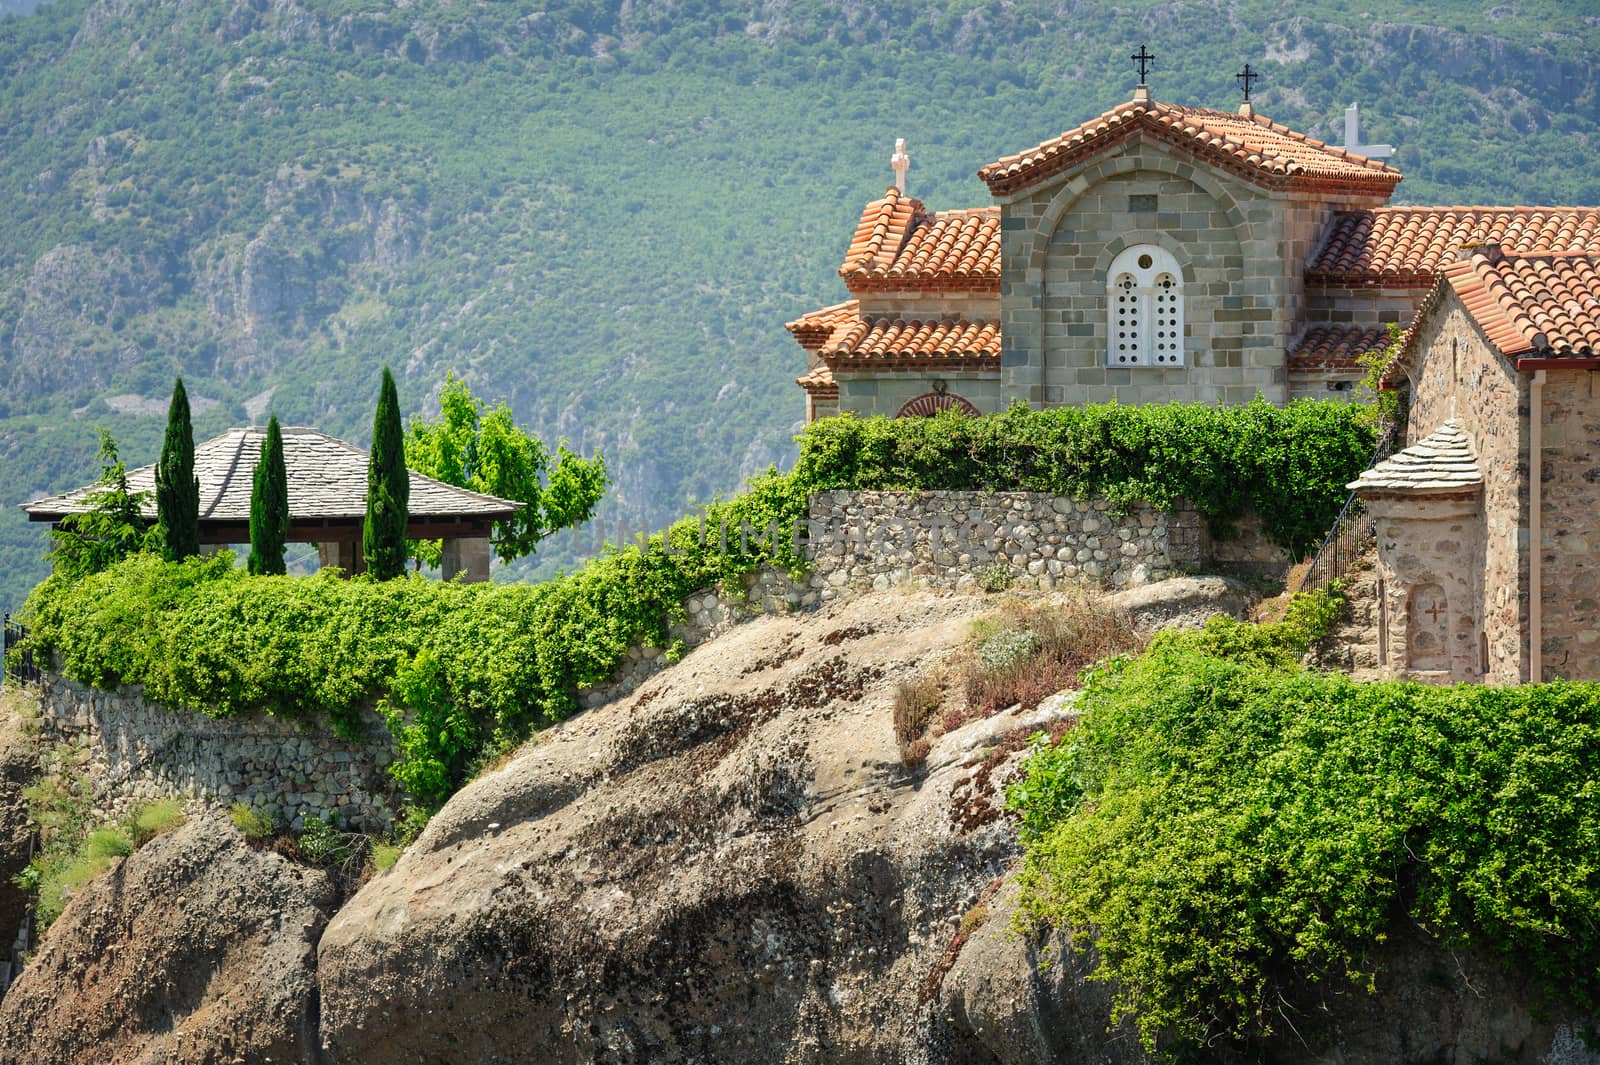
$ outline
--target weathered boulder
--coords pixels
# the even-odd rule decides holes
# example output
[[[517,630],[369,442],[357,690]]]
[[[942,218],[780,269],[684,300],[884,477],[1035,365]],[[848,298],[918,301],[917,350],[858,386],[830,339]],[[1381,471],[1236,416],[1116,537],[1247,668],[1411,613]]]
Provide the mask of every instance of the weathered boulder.
[[[78,892],[41,942],[38,952],[0,1005],[0,1062],[52,1065],[309,1062],[317,1055],[315,945],[336,902],[335,887],[325,874],[249,847],[225,817],[208,815],[156,839]]]
[[[1168,627],[1195,629],[1201,627],[1207,618],[1222,614],[1242,619],[1257,598],[1246,584],[1231,578],[1219,576],[1177,577],[1115,593],[1107,597],[1110,604],[1129,613],[1137,627],[1146,632]]]
[[[366,885],[329,925],[319,952],[325,1046],[333,1062],[767,1062],[971,1061],[959,1046],[941,1047],[931,1012],[960,918],[1017,854],[1015,832],[993,799],[1019,745],[1004,745],[1005,717],[975,723],[941,737],[920,769],[900,764],[890,708],[897,683],[961,645],[983,600],[921,593],[874,597],[816,614],[758,620],[695,652],[631,696],[574,719],[452,799],[392,871]]]

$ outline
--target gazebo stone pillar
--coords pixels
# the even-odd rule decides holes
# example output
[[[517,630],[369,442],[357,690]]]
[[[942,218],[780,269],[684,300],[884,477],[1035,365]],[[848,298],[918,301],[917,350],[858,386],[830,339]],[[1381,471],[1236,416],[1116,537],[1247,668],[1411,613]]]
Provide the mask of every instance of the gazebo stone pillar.
[[[317,544],[319,567],[338,567],[348,577],[363,571],[360,543],[352,540],[323,541]]]
[[[1479,681],[1485,676],[1480,647],[1484,625],[1479,577],[1483,550],[1482,477],[1470,438],[1453,418],[1423,440],[1367,471],[1349,486],[1360,495],[1375,524],[1381,592],[1379,611],[1381,665],[1385,675],[1432,682]]]
[[[490,539],[486,537],[461,537],[444,539],[442,547],[442,578],[447,581],[457,579],[467,583],[483,582],[489,580],[490,562]]]

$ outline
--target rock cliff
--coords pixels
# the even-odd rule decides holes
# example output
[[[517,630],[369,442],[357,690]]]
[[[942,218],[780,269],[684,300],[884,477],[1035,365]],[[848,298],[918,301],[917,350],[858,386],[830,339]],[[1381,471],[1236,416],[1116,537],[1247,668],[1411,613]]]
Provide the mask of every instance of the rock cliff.
[[[159,1062],[304,1062],[318,1065],[651,1062],[907,1063],[911,1065],[1142,1065],[1149,1060],[1129,1024],[1109,1024],[1112,987],[1087,977],[1093,961],[1051,931],[1015,932],[1017,836],[999,801],[1027,734],[1071,720],[1070,697],[958,726],[935,741],[923,765],[903,766],[892,726],[896,685],[959,652],[990,598],[895,591],[749,623],[703,646],[621,699],[571,719],[455,795],[398,863],[340,905],[325,874],[247,846],[224,818],[206,817],[152,843],[74,897],[0,1010],[0,1063]],[[1530,983],[1504,966],[1396,927],[1375,995],[1334,994],[1274,1043],[1214,1050],[1217,1062],[1507,1062],[1596,1065],[1581,1035],[1589,1021],[1548,1008]],[[1171,614],[1186,622],[1237,601],[1237,586],[1188,580],[1173,584]]]

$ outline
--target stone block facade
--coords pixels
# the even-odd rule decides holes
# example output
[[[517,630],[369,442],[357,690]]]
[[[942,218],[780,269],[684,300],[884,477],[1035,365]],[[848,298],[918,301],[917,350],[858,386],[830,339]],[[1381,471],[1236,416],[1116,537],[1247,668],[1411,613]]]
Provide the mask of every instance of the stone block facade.
[[[1541,433],[1541,556],[1543,589],[1541,648],[1544,678],[1600,680],[1600,501],[1600,370],[1558,370],[1547,372],[1540,407],[1544,420]]]
[[[1002,211],[1002,384],[1005,394],[1039,406],[1104,402],[1141,403],[1179,400],[1240,403],[1261,396],[1280,405],[1289,398],[1284,352],[1305,319],[1307,299],[1302,269],[1321,227],[1333,209],[1374,204],[1378,199],[1303,198],[1269,190],[1192,161],[1146,138],[1138,138],[1052,180],[1000,200]],[[1184,366],[1107,366],[1109,337],[1108,268],[1120,251],[1138,245],[1155,246],[1171,254],[1182,268]]]
[[[169,798],[224,805],[240,802],[272,815],[279,825],[298,832],[309,817],[331,818],[338,825],[371,833],[387,829],[399,807],[400,792],[386,769],[395,757],[391,739],[381,719],[373,712],[362,714],[360,739],[341,739],[323,722],[301,724],[261,714],[215,719],[191,711],[165,709],[145,699],[137,685],[111,691],[89,688],[49,672],[40,686],[41,736],[48,742],[83,742],[90,752],[88,770],[98,817],[118,818],[147,800]]]

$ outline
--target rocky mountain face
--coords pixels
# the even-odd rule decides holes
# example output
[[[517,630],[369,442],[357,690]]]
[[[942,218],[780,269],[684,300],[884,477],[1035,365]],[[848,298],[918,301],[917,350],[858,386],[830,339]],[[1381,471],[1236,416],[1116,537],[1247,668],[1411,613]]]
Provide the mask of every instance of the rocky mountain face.
[[[1111,987],[1087,977],[1094,958],[1053,933],[1015,923],[1019,844],[1001,797],[1030,733],[1071,722],[1069,698],[958,726],[935,741],[924,765],[902,765],[892,726],[896,685],[960,651],[985,599],[895,591],[806,614],[763,618],[699,648],[625,698],[571,719],[455,795],[395,866],[340,902],[323,873],[247,846],[225,818],[204,817],[146,846],[73,898],[0,1010],[0,1061],[49,1065],[101,1061],[376,1063],[644,1062],[900,1062],[933,1065],[1134,1064],[1149,1061],[1129,1025],[1110,1023]],[[1490,1061],[1590,1065],[1581,1020],[1550,1011],[1519,975],[1397,928],[1374,996],[1336,995],[1272,1044],[1216,1049],[1216,1061]],[[1236,586],[1185,581],[1168,603],[1142,599],[1127,606],[1154,622],[1240,607]]]

